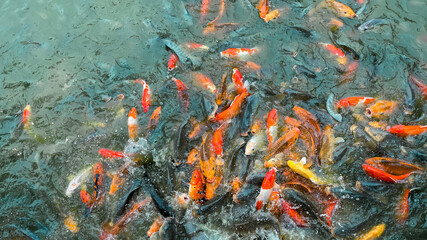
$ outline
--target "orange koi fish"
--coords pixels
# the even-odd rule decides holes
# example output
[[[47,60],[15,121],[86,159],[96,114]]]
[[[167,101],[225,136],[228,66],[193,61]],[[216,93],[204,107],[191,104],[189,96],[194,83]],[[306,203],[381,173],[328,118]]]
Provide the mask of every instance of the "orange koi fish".
[[[183,109],[184,109],[184,113],[188,111],[189,101],[188,89],[186,85],[179,79],[172,77],[172,81],[174,81],[176,85],[178,93],[179,98]]]
[[[337,57],[343,58],[346,57],[343,51],[335,46],[331,44],[323,43],[319,43],[319,45],[326,49],[328,51],[332,54]]]
[[[333,26],[337,28],[341,28],[343,26],[343,22],[341,22],[341,21],[334,18],[331,18],[330,22],[328,24]]]
[[[186,163],[190,165],[192,165],[196,162],[200,160],[200,148],[197,146],[193,148],[190,152],[188,156],[187,161]]]
[[[269,7],[268,0],[260,0],[259,5],[257,7],[259,11],[259,15],[261,19],[264,19],[269,11]]]
[[[338,202],[337,201],[330,204],[325,208],[324,213],[325,211],[325,216],[327,224],[331,227],[332,225],[332,216],[336,207],[336,206]]]
[[[86,190],[82,189],[80,192],[80,197],[82,201],[89,210],[92,206],[93,202],[92,198],[88,192]]]
[[[134,141],[136,138],[138,134],[138,127],[137,116],[137,112],[135,107],[133,107],[129,113],[128,120],[128,126],[129,136],[130,140]]]
[[[148,231],[147,230],[147,234],[150,238],[153,233],[158,232],[161,227],[163,223],[162,219],[159,217],[158,216],[150,227]]]
[[[94,186],[95,192],[94,201],[97,202],[100,200],[103,194],[102,188],[103,186],[103,182],[104,170],[102,164],[99,162],[98,162],[93,166],[94,178]]]
[[[133,208],[124,214],[111,228],[109,224],[104,225],[102,232],[100,234],[100,238],[98,239],[103,240],[112,239],[122,231],[143,209],[145,206],[151,202],[150,198],[137,203],[134,203]]]
[[[300,132],[301,131],[297,128],[292,128],[292,129],[288,131],[281,137],[272,144],[271,144],[270,148],[267,149],[267,154],[268,154],[265,158],[265,160],[267,160],[276,154],[277,154],[283,151],[292,147],[295,143],[299,136]]]
[[[408,216],[409,212],[409,201],[408,197],[411,190],[407,188],[405,188],[403,194],[400,199],[396,207],[396,215],[395,215],[399,224],[403,225],[405,222]]]
[[[244,90],[243,76],[242,75],[238,69],[239,68],[233,68],[233,72],[232,77],[234,84],[235,82],[236,90],[237,94],[241,94]]]
[[[78,227],[76,222],[74,220],[72,215],[70,215],[65,219],[64,220],[64,224],[67,228],[69,230],[73,233],[77,233],[79,231],[79,227]]]
[[[290,125],[291,126],[299,128],[302,123],[302,122],[294,118],[293,118],[286,116],[285,119],[286,124]]]
[[[143,108],[144,112],[147,112],[151,104],[151,91],[148,85],[145,80],[139,79],[135,80],[135,82],[143,84],[143,91],[141,103]]]
[[[216,18],[210,22],[209,21],[207,29],[210,26],[214,26],[214,25],[223,15],[225,8],[225,4],[224,0],[221,0],[221,3],[219,12]]]
[[[276,9],[276,10],[271,11],[267,14],[266,14],[264,18],[261,18],[267,23],[272,20],[280,16],[280,10]]]
[[[355,17],[356,15],[352,9],[344,4],[337,1],[331,0],[325,0],[326,3],[333,9],[334,9],[338,16],[342,17],[351,18],[351,19]]]
[[[400,137],[405,137],[409,135],[419,135],[424,133],[427,132],[427,125],[422,126],[418,125],[414,126],[400,125],[396,125],[388,129],[387,130],[387,131]]]
[[[178,56],[174,53],[172,53],[169,59],[168,64],[168,70],[171,71],[176,68],[177,64],[179,60]]]
[[[424,97],[424,100],[427,100],[427,85],[423,83],[423,82],[412,75],[409,75],[408,77],[411,82],[418,87]]]
[[[107,149],[99,149],[99,153],[102,157],[112,159],[124,158],[125,156],[126,155],[122,152],[115,151]]]
[[[199,170],[198,171],[197,169],[193,171],[193,174],[190,182],[189,193],[190,198],[194,201],[200,204],[205,196],[203,179],[202,175]]]
[[[357,60],[355,60],[348,64],[348,66],[346,68],[346,72],[342,75],[341,80],[341,82],[345,82],[354,79],[354,78],[356,75],[358,69],[359,63]]]
[[[384,118],[389,116],[396,110],[398,106],[398,102],[392,101],[382,100],[375,103],[375,104],[366,109],[365,114],[367,117],[374,118]]]
[[[280,192],[275,190],[271,193],[269,200],[268,198],[268,201],[267,208],[273,215],[280,216],[281,212],[280,196]]]
[[[201,13],[200,22],[203,22],[206,15],[209,9],[210,0],[203,0],[202,2]]]
[[[386,157],[372,157],[374,158],[369,158],[365,160],[365,163],[381,169],[382,170],[386,171],[387,173],[399,175],[405,174],[409,172],[417,172],[422,170],[423,169],[419,167],[408,162],[403,161],[399,159]]]
[[[262,119],[256,119],[252,125],[250,131],[252,135],[254,135],[260,132],[263,128],[263,121],[260,120]]]
[[[255,205],[256,210],[260,210],[268,201],[273,190],[273,188],[275,181],[276,172],[276,168],[272,168],[272,169],[268,171],[262,183],[261,189],[259,195],[257,196],[256,203],[256,207]]]
[[[370,231],[356,238],[356,240],[372,240],[376,239],[380,236],[381,236],[384,231],[386,226],[385,225],[384,223],[378,225],[373,227]]]
[[[129,171],[128,169],[132,162],[126,162],[126,163],[122,165],[114,176],[113,175],[111,186],[110,184],[110,189],[109,194],[112,195],[118,190],[120,189],[123,184],[124,184],[129,173]]]
[[[213,147],[212,140],[213,138],[212,133],[206,133],[203,137],[203,141],[202,143],[200,164],[201,168],[202,174],[206,179],[207,182],[211,182],[215,181],[215,176],[217,168],[217,161],[215,151]]]
[[[208,200],[212,199],[215,195],[215,192],[221,181],[221,177],[214,177],[214,180],[211,182],[206,182],[205,196],[207,200]]]
[[[398,175],[398,176],[390,174],[380,169],[374,167],[367,164],[363,164],[362,167],[365,172],[370,176],[378,180],[385,182],[391,183],[402,182],[406,180],[406,179],[412,172],[406,173],[408,174]]]
[[[220,53],[222,57],[230,58],[235,59],[244,59],[248,57],[258,53],[259,49],[257,48],[230,48],[225,50]]]
[[[193,75],[193,76],[196,81],[196,83],[200,88],[205,89],[213,93],[217,92],[216,91],[216,87],[209,77],[208,77],[203,74],[198,72],[194,72]]]
[[[246,63],[244,67],[246,69],[254,71],[259,71],[261,70],[261,66],[251,61],[246,61]]]
[[[339,101],[336,103],[335,104],[338,109],[342,108],[353,107],[359,104],[360,103],[364,104],[365,106],[375,101],[375,98],[370,97],[356,96],[354,97],[350,97],[344,98]]]
[[[285,212],[294,222],[298,227],[302,227],[306,228],[308,227],[308,223],[295,209],[291,204],[286,201],[282,199],[281,201],[282,205],[283,208]]]
[[[28,129],[30,125],[31,110],[31,106],[30,105],[26,105],[25,110],[24,108],[22,122],[24,126],[24,129]]]
[[[225,110],[219,113],[215,116],[215,121],[218,122],[226,121],[235,117],[240,111],[242,105],[245,100],[250,94],[249,94],[248,90],[244,90],[242,93],[235,97],[235,98],[229,107]]]
[[[209,47],[205,45],[193,42],[186,42],[184,46],[189,49],[196,49],[209,50]]]
[[[278,118],[277,111],[274,107],[269,113],[267,117],[267,137],[269,142],[269,146],[275,142],[278,134]]]
[[[231,121],[230,120],[221,124],[214,133],[213,136],[212,142],[216,155],[221,157],[223,154],[223,137],[226,130],[231,123]]]
[[[160,106],[159,105],[153,112],[150,118],[147,128],[148,131],[153,131],[157,126],[159,122],[161,114],[162,107]]]

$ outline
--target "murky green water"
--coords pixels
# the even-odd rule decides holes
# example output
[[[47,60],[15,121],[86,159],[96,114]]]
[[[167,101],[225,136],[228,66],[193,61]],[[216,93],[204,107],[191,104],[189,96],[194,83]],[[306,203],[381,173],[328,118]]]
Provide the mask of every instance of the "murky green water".
[[[101,160],[107,172],[115,172],[122,163],[102,160],[97,152],[99,148],[122,150],[128,142],[127,114],[131,107],[138,107],[140,127],[144,129],[155,107],[162,106],[162,124],[149,141],[156,150],[156,158],[161,164],[136,171],[118,195],[124,195],[142,171],[146,170],[167,200],[173,198],[175,192],[186,192],[193,168],[187,166],[175,167],[171,161],[181,149],[185,156],[197,142],[188,141],[178,151],[174,142],[178,128],[190,116],[202,117],[206,112],[202,107],[203,99],[209,98],[209,94],[200,91],[190,80],[191,67],[181,64],[172,74],[166,69],[170,52],[158,38],[165,37],[178,43],[197,42],[210,46],[210,51],[194,53],[202,58],[204,64],[196,70],[208,75],[218,87],[222,74],[231,71],[237,64],[220,57],[219,52],[231,47],[258,47],[262,51],[250,60],[262,66],[261,74],[242,69],[243,76],[252,84],[250,92],[259,94],[261,103],[256,115],[260,119],[274,106],[281,117],[292,115],[292,107],[297,104],[316,114],[322,127],[334,122],[327,113],[325,104],[328,95],[332,92],[339,98],[361,95],[397,101],[403,105],[408,72],[417,74],[426,83],[427,15],[427,3],[423,0],[371,0],[360,17],[352,19],[339,18],[345,25],[333,33],[328,23],[333,14],[321,11],[310,17],[304,14],[307,8],[321,1],[271,1],[271,9],[284,9],[281,17],[267,24],[258,17],[257,2],[252,0],[226,1],[225,13],[220,22],[238,23],[238,30],[208,35],[202,35],[203,26],[199,23],[200,1],[128,1],[89,1],[2,0],[0,4],[0,77],[1,81],[0,96],[0,230],[2,239],[25,236],[42,239],[97,239],[103,222],[112,217],[118,201],[115,197],[109,198],[86,219],[84,207],[77,192],[69,199],[64,193],[69,181],[69,176]],[[358,122],[348,114],[336,127],[336,135],[345,138],[342,148],[349,148],[345,156],[330,168],[340,177],[341,184],[353,187],[356,181],[375,181],[363,172],[361,165],[365,158],[380,156],[398,157],[426,167],[426,135],[408,139],[388,138],[373,147],[364,141],[358,141],[348,128]],[[387,223],[384,239],[422,239],[427,231],[427,196],[425,175],[419,175],[409,187],[418,186],[422,189],[411,192],[409,216],[405,226],[396,225],[394,218],[394,208],[403,186],[393,186],[378,194],[385,197],[377,207],[382,213],[366,230],[378,222]],[[224,223],[234,216],[231,203],[227,203],[225,208],[199,220],[200,228],[212,239],[237,237],[232,230],[222,231]],[[341,84],[342,69],[317,43],[335,43],[343,48],[348,55],[359,60],[359,67],[355,79]],[[146,239],[146,232],[158,213],[154,206],[150,206],[118,236],[124,239]],[[415,90],[415,109],[412,115],[403,114],[403,107],[387,121],[390,125],[403,124],[427,125],[425,101],[421,97],[419,91]],[[187,116],[180,110],[173,85],[170,80],[171,75],[179,78],[189,86],[190,110]],[[347,203],[343,200],[341,213],[337,210],[336,225],[349,220],[362,218],[363,202]],[[132,82],[138,78],[146,79],[155,98],[149,113],[143,114],[140,106],[141,86]],[[314,230],[291,227],[285,224],[282,230],[288,239],[327,238]],[[36,139],[22,129],[22,111],[27,104],[31,104],[33,129]],[[357,30],[359,25],[373,18],[388,18],[389,22],[364,32]],[[73,214],[81,230],[75,235],[64,227],[63,220],[69,214]],[[283,95],[279,89],[289,87],[310,94],[313,98]],[[293,65],[301,65],[317,73],[314,79],[293,71]],[[207,19],[212,21],[217,15],[219,1],[212,1]],[[276,237],[272,228],[242,235],[256,237],[268,233]],[[238,134],[237,126],[228,136],[227,143],[232,143]],[[356,11],[361,7],[352,0],[341,0]],[[411,154],[412,150],[424,152],[422,156]],[[126,97],[120,102],[116,97],[122,93]],[[187,238],[181,231],[178,239]],[[261,154],[249,159],[252,163]],[[121,107],[125,110],[124,114],[118,114]],[[158,31],[150,27],[150,21]],[[225,220],[217,221],[219,215]]]

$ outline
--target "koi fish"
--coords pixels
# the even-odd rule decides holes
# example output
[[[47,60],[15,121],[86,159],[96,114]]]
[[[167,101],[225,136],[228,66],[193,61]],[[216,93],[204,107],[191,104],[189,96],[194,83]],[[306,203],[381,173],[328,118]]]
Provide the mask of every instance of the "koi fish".
[[[283,208],[285,212],[294,222],[298,227],[302,227],[307,228],[308,226],[308,222],[296,211],[294,207],[290,206],[292,205],[286,201],[282,199],[281,202]]]
[[[105,240],[114,238],[114,236],[119,234],[137,215],[137,214],[143,210],[145,206],[151,202],[151,198],[149,198],[137,203],[133,205],[132,209],[127,212],[112,226],[108,224],[104,225],[102,232],[100,234],[100,240]]]
[[[332,9],[334,9],[338,15],[338,16],[342,17],[351,18],[351,19],[355,17],[356,15],[352,9],[344,4],[337,1],[331,0],[325,0],[328,6],[332,7]]]
[[[267,160],[273,156],[287,149],[288,149],[294,145],[300,134],[300,130],[297,128],[292,128],[292,129],[288,131],[281,137],[272,144],[271,144],[270,148],[267,149],[267,154],[268,154],[265,158],[265,160]]]
[[[221,181],[221,177],[214,177],[214,180],[210,182],[207,181],[206,184],[205,193],[205,197],[207,200],[211,200],[215,195],[215,192]]]
[[[259,15],[261,19],[264,19],[269,11],[269,7],[268,0],[260,0],[258,7],[257,7],[259,11]]]
[[[275,183],[276,172],[276,168],[273,168],[267,172],[266,176],[265,176],[261,186],[261,190],[259,194],[256,199],[256,207],[255,205],[256,210],[260,210],[267,202],[268,201],[273,190],[273,187]]]
[[[109,195],[114,195],[115,192],[120,189],[123,184],[125,183],[127,175],[129,174],[129,170],[128,169],[130,165],[133,162],[126,162],[126,163],[122,165],[114,176],[113,175],[112,181],[110,187]]]
[[[396,125],[386,130],[389,132],[400,137],[405,137],[409,135],[419,135],[424,133],[427,132],[427,125],[422,126],[418,125],[414,126],[402,125]]]
[[[138,127],[137,116],[137,112],[135,107],[133,107],[129,113],[128,120],[128,125],[129,137],[132,141],[136,140],[138,133]]]
[[[198,72],[194,72],[193,75],[193,76],[196,81],[196,83],[200,88],[205,89],[211,92],[211,93],[215,93],[216,91],[216,87],[209,77],[208,77],[203,74]]]
[[[168,64],[168,70],[171,71],[175,69],[179,60],[178,56],[174,53],[172,53],[169,59]]]
[[[155,130],[159,122],[161,114],[162,107],[160,106],[153,111],[153,112],[150,118],[147,128],[148,131],[152,131]]]
[[[152,234],[156,232],[158,232],[161,227],[163,223],[162,219],[159,217],[157,217],[147,232],[148,237],[151,237]]]
[[[238,69],[239,68],[233,68],[233,72],[232,77],[234,84],[235,82],[236,90],[237,94],[241,94],[244,90],[243,76],[242,75]]]
[[[424,100],[427,100],[427,85],[422,82],[422,81],[418,79],[414,76],[413,75],[409,75],[408,78],[412,83],[418,87],[424,97]]]
[[[242,105],[245,100],[249,95],[249,92],[246,90],[242,92],[242,93],[235,97],[235,98],[231,104],[230,107],[223,111],[219,113],[215,116],[215,121],[217,122],[226,121],[235,117],[240,111]]]
[[[99,162],[98,162],[93,166],[94,178],[94,185],[95,193],[94,200],[95,202],[99,201],[102,196],[103,192],[102,190],[103,182],[103,178],[104,172],[102,164]]]
[[[210,0],[203,0],[202,2],[201,13],[200,22],[203,22],[206,15],[209,9]]]
[[[335,138],[333,129],[331,126],[327,125],[324,130],[323,132],[321,148],[319,154],[320,159],[322,163],[330,164],[333,163],[333,158],[332,158],[335,147],[335,143],[342,142],[344,142],[344,139],[340,138]]]
[[[265,133],[262,131],[258,131],[260,132],[255,133],[247,143],[245,149],[245,155],[251,155],[255,153],[257,151],[263,148],[265,144],[264,145]]]
[[[248,57],[258,53],[259,49],[257,48],[230,48],[225,50],[220,53],[221,57],[231,58],[238,59],[245,59]]]
[[[331,18],[329,23],[328,24],[328,25],[332,25],[333,27],[340,28],[343,26],[343,22],[337,19],[333,18]]]
[[[191,123],[192,123],[193,127],[192,131],[189,133],[188,138],[190,139],[194,139],[197,137],[201,136],[209,127],[209,125],[207,121],[197,122],[196,120],[192,119],[190,119]]]
[[[353,96],[355,97],[350,97],[344,98],[339,101],[336,103],[335,104],[338,109],[343,108],[352,107],[356,106],[360,104],[367,105],[374,102],[376,98],[359,96]]]
[[[277,216],[280,216],[281,212],[280,195],[279,191],[275,190],[273,190],[271,194],[269,199],[268,200],[267,209],[273,214]]]
[[[378,180],[385,182],[391,183],[402,182],[406,180],[406,179],[412,172],[407,173],[402,175],[398,175],[398,176],[390,174],[380,169],[374,167],[367,164],[363,164],[362,167],[365,172],[366,173],[370,176]]]
[[[335,104],[335,97],[333,93],[330,93],[327,99],[326,103],[326,107],[328,112],[333,118],[339,122],[343,121],[342,120],[342,115],[336,112],[337,108]]]
[[[64,224],[67,228],[69,230],[73,233],[77,233],[79,230],[79,226],[78,228],[76,221],[75,223],[74,219],[72,215],[70,215],[65,219],[64,220]]]
[[[298,117],[302,120],[302,126],[305,127],[312,137],[314,142],[315,151],[316,159],[317,157],[319,149],[322,133],[322,132],[316,118],[313,114],[306,110],[300,107],[296,106],[294,106],[293,110]]]
[[[196,49],[209,50],[209,47],[205,45],[193,42],[186,42],[184,46],[189,49]]]
[[[190,197],[189,198],[188,194],[182,193],[180,194],[178,194],[175,199],[176,199],[177,205],[181,208],[185,209],[188,208],[191,202]]]
[[[355,239],[358,240],[372,240],[376,239],[380,236],[381,236],[384,231],[386,226],[385,225],[384,223],[378,225],[373,227],[370,231],[362,235]]]
[[[107,149],[101,148],[103,149],[99,149],[99,153],[102,157],[112,159],[124,158],[125,156],[126,155],[122,152],[115,151]]]
[[[398,106],[398,102],[392,101],[382,100],[375,103],[375,104],[366,109],[365,114],[367,117],[372,118],[382,118],[390,116],[397,108]]]
[[[267,135],[269,143],[269,146],[275,142],[278,134],[278,118],[277,111],[274,107],[269,113],[267,117]]]
[[[280,16],[280,10],[276,9],[276,10],[271,11],[264,16],[266,17],[262,18],[266,23],[267,23],[272,20]]]
[[[213,26],[223,15],[225,8],[225,4],[224,0],[221,0],[221,2],[220,9],[216,18],[210,22],[209,21],[208,26]]]
[[[196,146],[196,147],[193,148],[190,152],[188,156],[187,161],[186,163],[190,165],[192,165],[196,162],[200,160],[200,148]]]
[[[411,189],[405,188],[403,193],[396,207],[396,213],[395,215],[397,220],[399,224],[403,225],[405,222],[408,216],[409,212],[409,199],[408,199]]]
[[[89,177],[90,170],[92,169],[92,166],[88,167],[89,168],[84,169],[77,174],[70,182],[66,190],[65,194],[69,197],[71,197],[72,193],[80,186],[85,179]]]
[[[86,190],[82,189],[80,192],[80,197],[82,201],[85,205],[87,209],[90,209],[92,206],[93,202],[92,198],[88,192]]]
[[[202,174],[205,178],[207,182],[212,182],[215,180],[215,176],[217,168],[217,161],[214,148],[213,149],[212,138],[213,138],[212,133],[208,133],[203,136],[203,141],[201,151],[200,167],[201,167]]]
[[[178,93],[179,98],[183,109],[184,109],[184,113],[188,111],[189,101],[188,89],[186,85],[179,79],[172,77],[172,81],[174,81],[176,85]]]
[[[336,206],[338,202],[334,202],[330,204],[325,208],[324,212],[327,224],[331,227],[332,225],[332,216],[334,212]]]
[[[386,157],[372,157],[374,158],[369,158],[365,160],[365,163],[381,169],[382,170],[386,171],[387,173],[399,175],[405,174],[409,172],[417,172],[422,171],[422,168],[410,163],[403,161],[399,159]]]
[[[352,62],[348,64],[345,71],[346,71],[342,76],[340,79],[341,79],[341,83],[343,83],[352,80],[356,75],[358,69],[359,63],[357,60],[353,60]]]
[[[319,43],[319,45],[323,47],[323,48],[329,52],[334,56],[337,57],[337,61],[341,64],[343,65],[346,64],[347,60],[347,58],[342,50],[331,44],[323,43]]]
[[[214,133],[213,136],[212,142],[216,155],[221,157],[223,154],[223,137],[226,130],[231,123],[231,120],[230,120],[221,124]]]
[[[323,185],[326,184],[325,181],[324,181],[317,176],[311,171],[307,168],[306,169],[302,163],[289,160],[288,159],[287,164],[293,171],[306,178],[310,180],[314,183],[319,185]],[[300,161],[303,161],[304,157],[303,159]]]
[[[151,104],[151,91],[148,85],[145,80],[139,79],[135,80],[136,83],[141,83],[143,87],[143,91],[141,103],[143,108],[144,112],[147,112]]]
[[[199,170],[197,170],[197,169],[193,171],[193,174],[190,182],[189,193],[190,198],[194,201],[198,203],[200,203],[203,199],[205,196],[203,179],[202,175]]]
[[[24,126],[24,129],[28,129],[30,126],[31,109],[31,106],[30,105],[26,105],[25,110],[24,108],[22,122]]]

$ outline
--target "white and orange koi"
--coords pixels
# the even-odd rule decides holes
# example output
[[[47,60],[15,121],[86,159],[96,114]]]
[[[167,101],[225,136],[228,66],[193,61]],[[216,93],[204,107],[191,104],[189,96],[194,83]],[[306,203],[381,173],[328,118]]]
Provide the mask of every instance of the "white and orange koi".
[[[196,83],[200,88],[205,89],[213,93],[217,92],[216,91],[216,87],[210,78],[201,73],[197,72],[194,72],[193,75],[194,78]]]
[[[256,48],[230,48],[225,50],[220,53],[222,57],[230,58],[235,59],[244,60],[251,56],[256,54],[259,52],[259,48],[255,47]]]
[[[267,137],[269,142],[269,146],[276,141],[278,134],[278,118],[277,111],[274,107],[269,113],[267,117]]]

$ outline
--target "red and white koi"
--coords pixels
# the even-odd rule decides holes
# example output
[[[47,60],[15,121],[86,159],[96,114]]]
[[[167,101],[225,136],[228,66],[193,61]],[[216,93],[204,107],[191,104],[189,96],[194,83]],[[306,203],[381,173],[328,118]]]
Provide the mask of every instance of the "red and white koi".
[[[143,91],[141,103],[143,108],[144,112],[147,112],[151,104],[151,92],[150,88],[146,82],[147,81],[140,79],[135,80],[136,83],[141,83],[143,87]]]
[[[209,47],[205,45],[199,43],[191,42],[186,42],[184,46],[189,49],[194,49],[209,50]]]
[[[256,207],[255,205],[256,210],[260,210],[268,201],[273,190],[273,187],[275,183],[276,169],[277,168],[273,168],[269,171],[268,171],[262,183],[261,190],[256,200]]]
[[[235,84],[237,94],[241,94],[244,90],[245,89],[243,80],[243,76],[242,75],[238,69],[239,68],[234,68],[233,71],[232,77],[233,81]]]
[[[350,97],[344,98],[337,102],[335,105],[338,109],[342,108],[353,107],[358,105],[359,104],[367,105],[374,102],[376,98],[359,96],[353,96],[355,97]]]
[[[115,159],[124,158],[125,156],[126,155],[122,152],[115,151],[107,149],[101,148],[103,149],[99,149],[99,153],[102,157],[111,159]]]
[[[24,126],[24,129],[28,129],[31,125],[30,121],[31,113],[31,107],[30,105],[26,105],[25,110],[24,108],[22,122]]]

